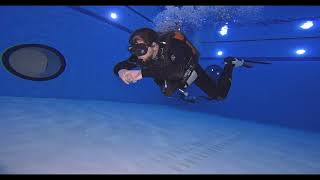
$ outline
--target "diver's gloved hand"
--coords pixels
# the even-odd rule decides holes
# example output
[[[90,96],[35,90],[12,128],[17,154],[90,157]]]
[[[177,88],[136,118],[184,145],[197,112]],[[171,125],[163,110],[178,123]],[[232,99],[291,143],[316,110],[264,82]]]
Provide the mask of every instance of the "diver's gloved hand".
[[[119,76],[122,80],[124,83],[128,84],[132,83],[136,83],[138,80],[142,79],[142,75],[141,70],[132,70],[122,69],[118,71]]]
[[[121,78],[124,83],[129,84],[129,82],[127,80],[127,76],[126,75],[128,71],[127,69],[122,69],[118,71],[118,74],[120,78]]]
[[[129,82],[132,83],[136,83],[137,81],[142,79],[142,74],[141,70],[131,70],[126,74],[130,77]]]
[[[236,67],[239,67],[244,65],[244,60],[233,57],[228,57],[224,59],[225,64],[233,64],[235,68]]]

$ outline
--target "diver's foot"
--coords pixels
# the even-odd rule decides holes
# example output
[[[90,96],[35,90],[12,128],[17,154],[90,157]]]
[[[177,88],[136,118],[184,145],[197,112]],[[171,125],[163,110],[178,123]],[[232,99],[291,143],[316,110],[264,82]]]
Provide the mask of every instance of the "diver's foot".
[[[239,59],[234,57],[228,57],[224,59],[224,63],[227,64],[231,64],[235,67],[240,67],[244,65],[244,61],[243,59]]]

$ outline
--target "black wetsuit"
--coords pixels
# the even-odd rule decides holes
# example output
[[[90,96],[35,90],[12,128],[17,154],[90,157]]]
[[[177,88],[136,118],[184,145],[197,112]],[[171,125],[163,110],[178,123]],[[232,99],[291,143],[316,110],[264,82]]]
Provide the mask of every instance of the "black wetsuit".
[[[184,85],[181,80],[186,70],[187,63],[191,61],[192,62],[198,62],[194,61],[199,57],[194,56],[191,48],[184,43],[178,40],[174,40],[170,43],[170,47],[166,47],[162,44],[159,44],[159,49],[158,53],[156,57],[146,62],[143,62],[133,55],[129,58],[116,64],[114,68],[114,74],[118,76],[118,71],[122,69],[126,69],[128,70],[140,67],[142,73],[142,77],[151,77],[160,87],[162,91],[166,96],[170,96],[179,88],[183,89]],[[195,69],[198,75],[197,79],[194,82],[197,86],[207,94],[210,99],[215,99],[220,100],[226,98],[227,95],[231,86],[231,82],[233,69],[233,65],[231,63],[225,65],[224,70],[220,78],[217,82],[209,77],[203,68],[198,63],[194,63]],[[226,61],[231,61],[231,59],[226,59]],[[165,84],[168,86],[165,89]]]

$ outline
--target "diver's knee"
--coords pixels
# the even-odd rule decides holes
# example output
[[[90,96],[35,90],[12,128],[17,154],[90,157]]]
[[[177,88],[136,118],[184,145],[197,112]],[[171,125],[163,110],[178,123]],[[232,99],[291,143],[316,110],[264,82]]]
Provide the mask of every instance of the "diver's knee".
[[[222,101],[226,99],[228,97],[226,96],[219,96],[217,99],[217,100]]]
[[[218,95],[220,96],[214,95],[216,96],[209,96],[209,100],[223,101],[224,100],[227,98],[227,95]]]
[[[173,91],[166,90],[162,90],[162,93],[167,97],[169,97],[173,95]]]

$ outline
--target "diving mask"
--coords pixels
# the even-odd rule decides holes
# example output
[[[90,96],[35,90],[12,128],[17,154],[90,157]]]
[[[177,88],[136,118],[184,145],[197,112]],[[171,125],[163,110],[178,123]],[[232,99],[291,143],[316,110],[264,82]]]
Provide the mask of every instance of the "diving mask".
[[[148,46],[146,44],[140,43],[138,44],[136,44],[130,45],[128,49],[130,53],[137,56],[141,56],[145,55],[148,51]]]

